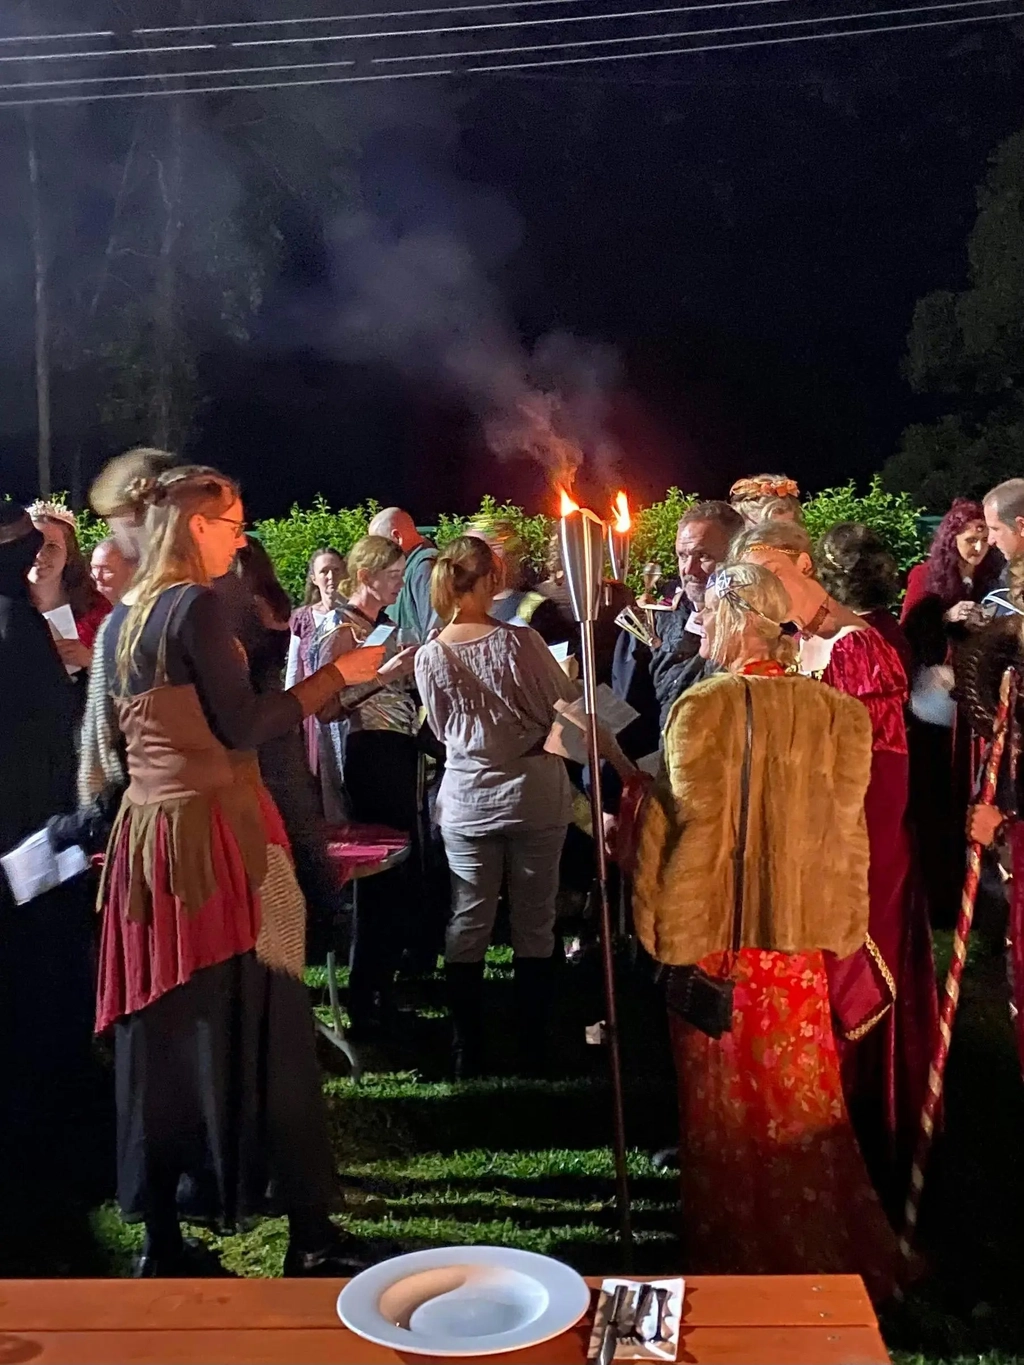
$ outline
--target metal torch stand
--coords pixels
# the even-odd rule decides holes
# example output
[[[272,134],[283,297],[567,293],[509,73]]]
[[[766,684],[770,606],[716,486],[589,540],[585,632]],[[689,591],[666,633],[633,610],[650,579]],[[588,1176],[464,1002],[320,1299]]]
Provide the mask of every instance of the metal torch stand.
[[[598,737],[594,629],[593,621],[581,621],[581,632],[583,684],[590,772],[590,797],[596,858],[600,913],[600,935],[606,1014],[604,1034],[610,1075],[613,1111],[613,1151],[616,1181],[616,1199],[625,1270],[630,1270],[633,1244],[627,1161],[623,1087],[615,978],[614,931],[608,892],[607,859],[604,838],[600,746]]]

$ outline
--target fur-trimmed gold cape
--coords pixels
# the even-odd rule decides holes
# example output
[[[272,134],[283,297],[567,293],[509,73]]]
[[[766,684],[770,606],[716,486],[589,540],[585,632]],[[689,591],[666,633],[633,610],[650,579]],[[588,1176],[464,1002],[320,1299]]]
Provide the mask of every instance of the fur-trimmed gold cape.
[[[665,768],[645,806],[639,837],[632,906],[639,938],[656,961],[687,966],[731,943],[734,896],[733,856],[737,834],[746,721],[744,686],[750,687],[753,706],[753,737],[742,946],[787,951],[827,949],[843,957],[862,947],[868,928],[868,843],[863,806],[871,769],[871,722],[862,703],[806,676],[739,677],[723,674],[694,685],[672,707],[664,734]]]

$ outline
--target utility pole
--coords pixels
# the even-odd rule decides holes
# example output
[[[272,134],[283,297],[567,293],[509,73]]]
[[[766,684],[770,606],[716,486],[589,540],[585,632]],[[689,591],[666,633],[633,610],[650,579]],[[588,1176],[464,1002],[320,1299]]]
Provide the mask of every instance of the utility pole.
[[[52,466],[51,403],[47,258],[44,234],[39,162],[34,108],[30,105],[24,109],[24,118],[30,198],[30,227],[34,268],[34,301],[35,381],[37,420],[37,463],[39,496],[49,498],[52,492]]]

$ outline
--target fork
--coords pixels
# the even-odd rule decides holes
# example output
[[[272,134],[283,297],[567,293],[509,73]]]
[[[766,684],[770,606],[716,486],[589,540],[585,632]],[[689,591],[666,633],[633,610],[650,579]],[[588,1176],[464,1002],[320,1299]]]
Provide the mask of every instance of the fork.
[[[657,1320],[654,1335],[646,1339],[648,1344],[655,1344],[671,1341],[671,1337],[663,1334],[664,1323],[670,1298],[670,1291],[666,1288],[660,1287],[653,1290],[657,1303]]]
[[[642,1324],[650,1309],[651,1299],[654,1292],[653,1286],[647,1283],[643,1283],[638,1286],[631,1320],[628,1324],[628,1330],[624,1329],[621,1340],[636,1344],[645,1344],[648,1338],[643,1335]]]

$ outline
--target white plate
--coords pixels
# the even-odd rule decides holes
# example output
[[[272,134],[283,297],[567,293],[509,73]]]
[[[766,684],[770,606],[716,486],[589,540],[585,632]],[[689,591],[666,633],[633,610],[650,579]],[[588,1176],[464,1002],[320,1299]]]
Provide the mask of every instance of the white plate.
[[[401,1352],[445,1357],[477,1357],[517,1350],[547,1341],[572,1327],[590,1307],[590,1291],[580,1274],[550,1257],[506,1247],[471,1246],[437,1248],[396,1257],[363,1271],[342,1290],[337,1303],[338,1316],[348,1328],[369,1341]]]

